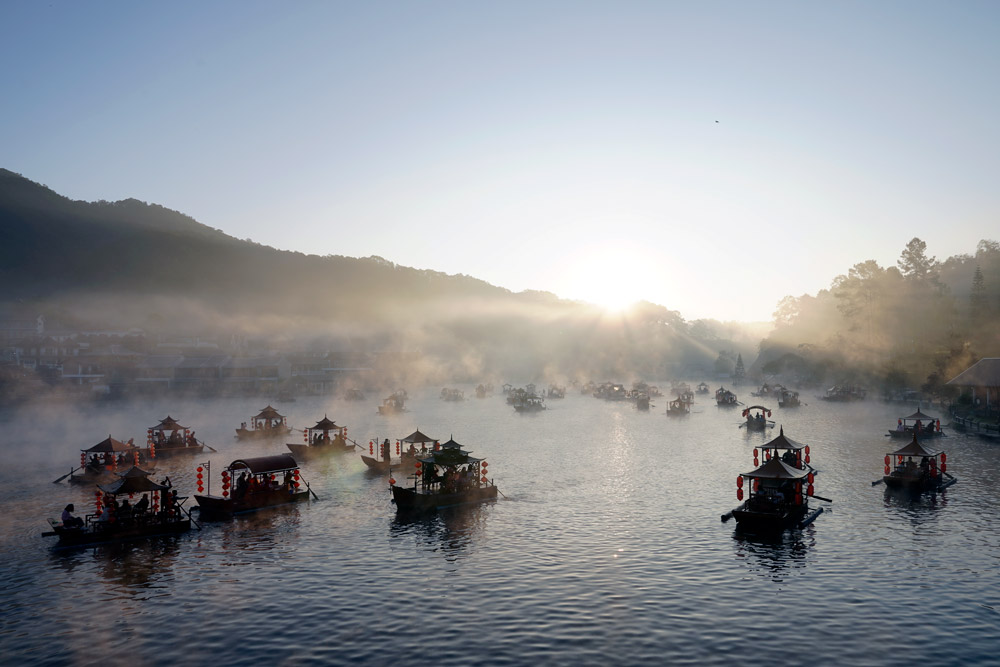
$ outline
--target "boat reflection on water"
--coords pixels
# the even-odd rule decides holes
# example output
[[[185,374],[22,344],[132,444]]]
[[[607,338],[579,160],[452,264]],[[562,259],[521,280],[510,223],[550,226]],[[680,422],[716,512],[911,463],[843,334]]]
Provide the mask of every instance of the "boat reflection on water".
[[[443,553],[446,559],[455,560],[460,556],[472,545],[479,534],[483,532],[490,509],[489,505],[466,505],[441,509],[431,514],[421,514],[399,513],[390,522],[389,531],[390,537],[394,539],[413,537],[418,544],[430,551]]]
[[[883,506],[896,514],[916,523],[921,523],[929,519],[937,519],[937,510],[947,507],[947,489],[930,493],[904,488],[885,488],[883,498]]]
[[[159,536],[140,541],[102,544],[90,547],[74,549],[51,549],[49,559],[53,567],[71,574],[78,569],[92,570],[100,574],[111,590],[120,592],[122,597],[133,598],[151,597],[162,593],[162,583],[172,577],[172,568],[185,542],[189,541],[189,534]]]
[[[782,582],[791,574],[806,567],[811,549],[815,544],[815,527],[810,525],[802,529],[770,534],[751,534],[738,527],[734,530],[733,537],[736,557],[746,564],[747,568],[752,572],[777,582]]]

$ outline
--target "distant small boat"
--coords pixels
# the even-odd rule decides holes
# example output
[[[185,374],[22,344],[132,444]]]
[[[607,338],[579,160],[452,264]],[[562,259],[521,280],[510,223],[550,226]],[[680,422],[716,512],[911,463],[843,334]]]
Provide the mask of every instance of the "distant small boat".
[[[760,405],[755,405],[747,407],[742,413],[742,416],[747,420],[740,424],[740,428],[746,427],[748,431],[763,431],[774,426],[774,422],[769,420],[772,414],[770,409]],[[759,411],[754,414],[754,410]]]
[[[740,404],[735,393],[721,386],[715,393],[716,402],[718,407],[735,407]]]
[[[866,398],[866,390],[860,386],[852,385],[835,385],[827,390],[824,396],[819,397],[820,399],[835,402],[847,402],[863,400]]]
[[[696,393],[700,395],[708,394],[710,391],[709,386],[706,382],[702,382],[697,385],[696,389]]]
[[[936,419],[922,412],[918,407],[917,411],[906,417],[900,417],[897,421],[897,425],[896,429],[888,431],[888,435],[893,438],[908,439],[913,435],[917,435],[923,439],[939,437],[946,435],[941,430],[940,419]]]
[[[147,429],[147,443],[146,452],[150,458],[163,457],[171,457],[177,455],[198,454],[204,451],[204,445],[198,441],[193,430],[186,428],[169,415],[156,425]]]
[[[778,395],[778,405],[782,408],[786,408],[799,407],[801,404],[798,392],[782,387]]]
[[[399,414],[405,411],[405,404],[406,396],[404,392],[397,391],[388,397],[384,399],[382,404],[378,408],[378,414],[385,415]]]
[[[325,415],[323,419],[317,422],[315,426],[306,429],[303,433],[305,444],[286,443],[286,446],[292,454],[301,459],[306,459],[327,454],[353,452],[356,444],[348,440],[346,427],[339,426]]]
[[[241,440],[250,439],[268,439],[286,436],[291,433],[291,429],[287,424],[286,417],[282,415],[272,406],[268,405],[252,418],[249,427],[246,422],[236,429],[236,437]]]
[[[685,395],[683,394],[678,396],[678,398],[670,401],[666,410],[666,414],[669,416],[681,416],[690,414],[691,400]]]
[[[427,436],[418,429],[414,433],[396,441],[396,461],[392,457],[391,442],[387,438],[379,447],[379,453],[377,458],[376,456],[374,440],[369,442],[369,456],[362,454],[361,458],[370,470],[378,472],[388,472],[393,465],[412,465],[418,456],[426,456],[428,451],[439,444],[438,440]]]
[[[534,394],[526,394],[521,396],[513,404],[514,410],[520,413],[535,412],[544,411],[546,408],[544,401],[541,397]]]
[[[115,479],[116,473],[123,472],[142,463],[142,450],[134,444],[132,438],[127,442],[118,441],[110,436],[89,448],[81,450],[80,461],[80,467],[63,476],[59,481],[67,477],[70,483],[79,484],[95,484],[111,482]]]

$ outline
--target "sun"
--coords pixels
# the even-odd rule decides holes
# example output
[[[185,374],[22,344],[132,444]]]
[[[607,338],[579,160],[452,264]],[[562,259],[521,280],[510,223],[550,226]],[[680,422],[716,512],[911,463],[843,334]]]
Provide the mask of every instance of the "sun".
[[[659,277],[650,271],[651,262],[647,252],[630,244],[615,243],[597,247],[592,246],[579,249],[564,259],[559,270],[560,296],[594,304],[610,314],[622,313],[647,296],[652,287],[651,282]]]

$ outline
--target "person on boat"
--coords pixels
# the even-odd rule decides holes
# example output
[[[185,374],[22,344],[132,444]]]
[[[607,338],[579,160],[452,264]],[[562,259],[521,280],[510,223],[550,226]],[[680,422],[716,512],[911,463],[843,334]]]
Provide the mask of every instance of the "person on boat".
[[[161,486],[172,487],[172,483],[169,478],[169,476],[165,476],[161,482]]]
[[[905,427],[902,421],[902,419],[898,419],[897,427],[896,431],[901,432],[905,431]]]
[[[414,457],[416,454],[416,449],[414,443],[411,442],[407,450],[407,455],[410,457]]]
[[[61,516],[63,526],[67,528],[79,528],[84,526],[84,519],[72,515],[75,510],[74,504],[70,503],[64,509]]]
[[[390,461],[391,455],[391,446],[390,442],[387,437],[381,445],[382,451],[382,456],[383,460],[387,462]]]
[[[935,429],[935,424],[933,420],[929,421],[925,429],[925,432],[929,434],[933,434]]]
[[[196,431],[192,430],[188,438],[188,445],[189,447],[193,447],[197,446],[197,441],[195,436],[195,432]]]
[[[145,513],[148,509],[149,505],[149,501],[148,494],[143,494],[142,498],[136,503],[133,509],[133,515],[141,515]]]

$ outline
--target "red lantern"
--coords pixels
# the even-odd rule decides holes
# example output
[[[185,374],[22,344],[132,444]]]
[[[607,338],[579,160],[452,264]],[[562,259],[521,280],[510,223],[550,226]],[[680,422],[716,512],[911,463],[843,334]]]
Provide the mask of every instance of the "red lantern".
[[[768,448],[768,450],[765,450],[765,459],[769,461],[770,459],[771,461],[771,452]]]
[[[744,484],[744,481],[742,476],[738,476],[737,479],[737,486],[738,488],[742,488]]]
[[[300,487],[300,483],[297,480],[293,482],[294,487],[297,489]]]
[[[759,479],[754,478],[753,483],[753,491],[756,493],[759,489]]]
[[[372,442],[370,442],[370,455],[374,455],[374,447]]]
[[[389,481],[390,485],[394,485],[396,484],[396,480],[394,478],[390,478]]]
[[[201,473],[203,472],[203,467],[201,466],[199,466],[196,468],[196,472]]]
[[[422,465],[421,461],[417,460],[415,463],[415,467],[418,469],[419,469],[423,466]]]
[[[886,466],[890,465],[891,459],[889,455],[887,455],[889,454],[885,455],[884,460]]]
[[[228,490],[226,490],[224,489],[222,493],[223,497],[226,498],[227,498],[229,494]]]
[[[810,452],[810,448],[807,444],[804,449],[804,450],[807,456]]]
[[[940,466],[940,469],[942,473],[945,473],[947,470],[947,463],[943,462],[942,462]]]
[[[807,495],[811,497],[812,496],[814,495],[814,486],[810,483],[807,487]]]
[[[396,445],[396,454],[399,455],[400,455],[400,444],[397,440]]]
[[[811,471],[807,476],[807,480],[810,485],[814,483],[814,475]]]
[[[890,474],[890,468],[887,464],[884,468],[884,472],[887,476],[888,475]]]
[[[946,453],[942,452],[940,456],[940,457],[942,464],[946,463],[947,459],[947,457]]]
[[[739,500],[743,500],[744,493],[742,488],[738,488],[737,491],[737,499]]]
[[[802,503],[802,497],[801,493],[797,493],[795,496],[795,501],[796,505],[801,505]]]

